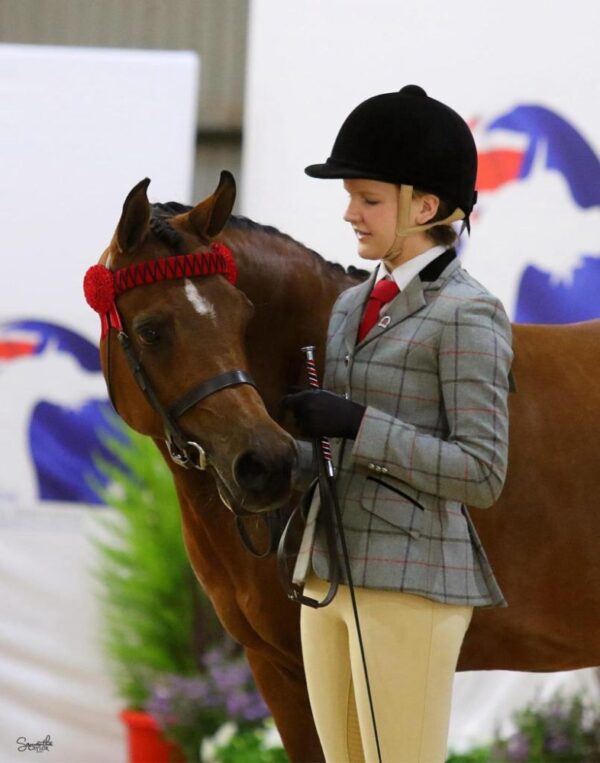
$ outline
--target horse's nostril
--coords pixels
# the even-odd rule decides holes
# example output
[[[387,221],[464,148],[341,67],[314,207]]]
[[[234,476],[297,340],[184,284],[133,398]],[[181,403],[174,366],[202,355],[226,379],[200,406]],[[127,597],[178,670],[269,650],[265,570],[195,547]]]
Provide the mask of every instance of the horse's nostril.
[[[283,489],[289,484],[291,469],[291,462],[287,459],[281,459],[280,461],[266,460],[258,453],[254,451],[247,451],[237,459],[234,469],[234,475],[238,485],[241,489],[249,492],[274,494]]]
[[[239,486],[246,490],[259,491],[263,489],[268,473],[264,464],[254,452],[249,451],[238,458],[235,467],[235,476]]]

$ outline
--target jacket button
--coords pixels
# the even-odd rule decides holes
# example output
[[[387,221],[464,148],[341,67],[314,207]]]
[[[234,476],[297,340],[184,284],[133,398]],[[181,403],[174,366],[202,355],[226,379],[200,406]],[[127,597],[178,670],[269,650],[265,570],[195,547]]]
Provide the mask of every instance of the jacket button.
[[[347,354],[344,359],[344,362],[347,367],[349,364],[349,362],[350,356]]]
[[[377,469],[376,468],[375,464],[371,463],[368,466],[369,469],[373,470]]]
[[[385,474],[389,473],[388,472],[388,469],[385,467],[381,467],[381,472]]]

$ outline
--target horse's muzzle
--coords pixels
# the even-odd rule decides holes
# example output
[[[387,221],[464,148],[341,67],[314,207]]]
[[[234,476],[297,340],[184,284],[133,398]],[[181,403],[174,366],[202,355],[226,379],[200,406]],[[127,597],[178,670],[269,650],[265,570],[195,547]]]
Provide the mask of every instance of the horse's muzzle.
[[[275,454],[264,453],[259,450],[248,450],[238,456],[233,467],[233,474],[239,490],[244,494],[244,504],[249,510],[255,506],[267,507],[288,498],[292,488],[291,477],[296,460],[295,448],[291,447]]]

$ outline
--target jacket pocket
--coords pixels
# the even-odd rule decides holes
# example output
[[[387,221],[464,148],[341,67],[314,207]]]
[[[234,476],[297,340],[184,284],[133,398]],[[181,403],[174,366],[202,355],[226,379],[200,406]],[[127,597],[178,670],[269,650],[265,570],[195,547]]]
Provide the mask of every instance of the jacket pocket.
[[[378,478],[367,476],[361,496],[361,504],[364,509],[391,525],[400,529],[416,539],[420,537],[424,519],[424,507],[407,492]]]

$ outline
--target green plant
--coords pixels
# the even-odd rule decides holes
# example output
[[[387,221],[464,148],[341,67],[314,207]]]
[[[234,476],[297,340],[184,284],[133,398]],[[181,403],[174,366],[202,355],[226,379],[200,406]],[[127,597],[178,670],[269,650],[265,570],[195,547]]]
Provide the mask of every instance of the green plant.
[[[481,746],[462,753],[450,752],[445,763],[489,763],[490,759],[491,750],[490,746]]]
[[[152,440],[135,433],[117,419],[111,426],[121,430],[122,437],[104,437],[107,447],[120,465],[97,459],[98,467],[108,479],[108,487],[93,485],[104,501],[115,509],[115,516],[101,520],[104,537],[96,542],[99,562],[96,572],[104,617],[104,643],[119,694],[130,709],[141,709],[147,700],[156,677],[162,674],[192,675],[197,671],[205,648],[223,639],[223,631],[193,574],[183,544],[179,509],[171,474]]]
[[[487,746],[482,746],[463,753],[450,753],[446,763],[600,763],[600,707],[587,702],[580,696],[566,697],[559,693],[546,702],[536,701],[511,715],[515,731],[505,737],[496,732],[494,740]]]
[[[212,739],[207,739],[202,746],[202,757],[203,763],[287,763],[288,759],[272,721],[268,720],[261,725],[250,728],[239,728],[233,723],[228,723],[223,726]]]

